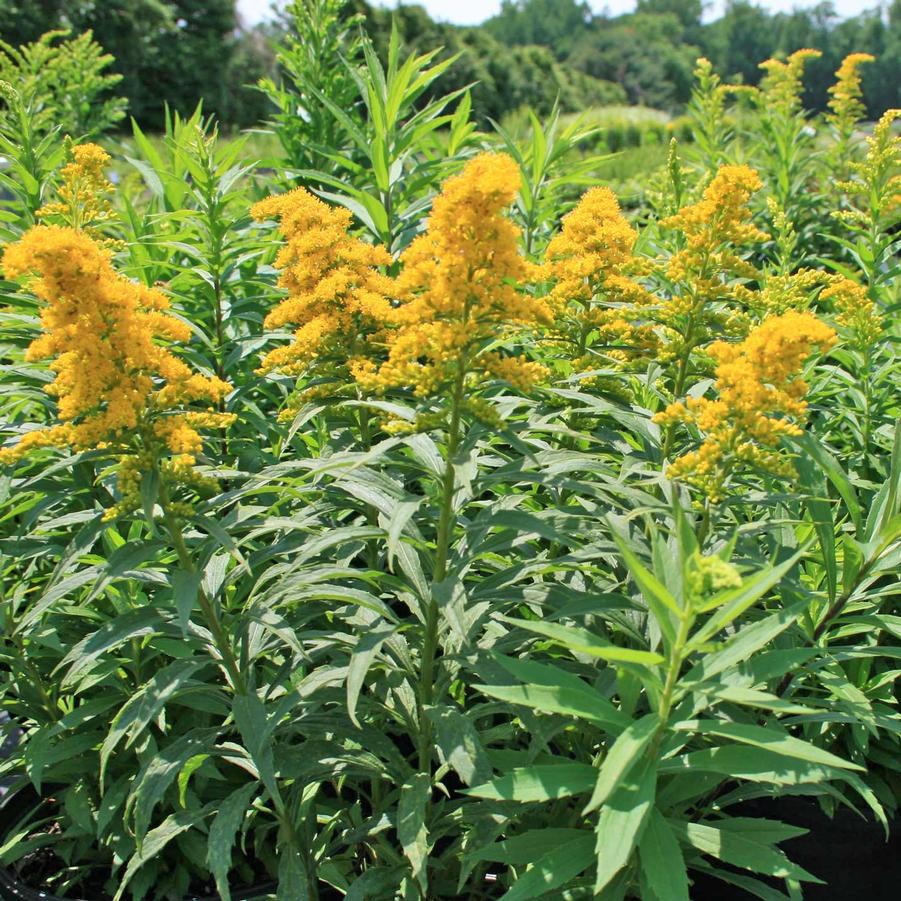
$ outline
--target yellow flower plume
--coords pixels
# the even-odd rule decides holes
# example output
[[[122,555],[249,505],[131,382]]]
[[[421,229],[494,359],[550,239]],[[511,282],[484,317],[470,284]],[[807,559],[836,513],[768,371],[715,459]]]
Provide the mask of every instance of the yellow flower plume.
[[[808,61],[820,58],[823,54],[818,50],[806,48],[795,51],[784,61],[773,59],[766,60],[758,66],[765,71],[760,87],[761,93],[759,102],[772,113],[785,116],[793,116],[801,110],[802,81],[805,67]]]
[[[701,397],[673,403],[654,420],[663,425],[686,423],[694,426],[705,436],[699,448],[677,459],[668,469],[668,475],[699,488],[712,503],[723,499],[728,480],[743,469],[762,470],[788,477],[793,471],[790,461],[778,448],[781,437],[800,434],[799,422],[806,414],[806,384],[798,375],[816,345],[824,351],[836,342],[835,330],[810,313],[791,310],[782,315],[767,318],[739,344],[717,342],[708,349],[716,361],[716,399]]]
[[[60,170],[61,185],[57,190],[57,199],[38,210],[36,216],[46,223],[70,226],[75,229],[83,229],[92,234],[96,233],[97,228],[116,216],[109,198],[114,189],[105,172],[111,158],[100,146],[90,143],[69,147],[71,161]]]
[[[884,327],[883,318],[877,306],[870,297],[866,287],[846,277],[833,277],[827,286],[820,294],[820,301],[832,301],[836,314],[836,323],[849,333],[851,341],[856,347],[865,348],[874,345],[882,336]]]
[[[598,363],[591,351],[595,349],[615,358],[629,358],[637,353],[650,351],[655,343],[653,329],[637,323],[645,306],[653,302],[653,297],[629,275],[636,262],[632,253],[638,234],[622,213],[616,195],[607,187],[595,187],[585,193],[575,208],[563,218],[561,230],[548,244],[544,267],[545,276],[554,283],[548,299],[556,316],[551,342],[564,346],[573,357],[572,364],[576,372],[590,369]]]
[[[29,361],[53,358],[50,368],[57,375],[47,391],[57,398],[59,425],[26,432],[17,444],[0,450],[0,463],[13,463],[37,447],[68,446],[77,451],[108,446],[123,454],[134,448],[134,437],[140,433],[145,448],[154,437],[184,466],[189,466],[202,447],[198,427],[227,425],[234,417],[210,412],[185,413],[181,408],[194,402],[217,403],[231,390],[227,382],[198,374],[158,341],[188,341],[191,329],[167,312],[168,300],[162,293],[129,280],[113,271],[109,252],[83,231],[61,226],[36,226],[4,251],[3,268],[9,279],[31,274],[30,288],[44,304],[41,314],[42,335],[33,341],[26,352]]]
[[[292,375],[303,375],[313,362],[328,356],[343,361],[362,352],[368,336],[382,327],[391,315],[391,281],[377,269],[392,264],[391,256],[384,248],[370,245],[348,234],[352,214],[344,208],[332,208],[303,188],[272,197],[255,205],[251,211],[257,220],[276,218],[286,241],[276,260],[276,266],[281,272],[278,283],[288,295],[265,318],[265,326],[273,330],[288,325],[296,327],[292,343],[269,352],[262,361],[261,372],[279,370]]]
[[[756,171],[746,165],[725,165],[720,167],[698,202],[684,207],[675,214],[662,220],[660,227],[676,232],[676,250],[662,266],[662,273],[672,286],[671,294],[652,315],[659,327],[660,345],[657,358],[665,362],[679,360],[686,373],[688,355],[717,336],[744,334],[748,328],[744,309],[753,298],[746,282],[760,280],[761,274],[745,257],[750,245],[764,241],[767,235],[753,224],[749,200],[763,185]],[[677,379],[676,394],[682,393],[684,379]]]
[[[842,135],[849,135],[857,124],[864,116],[866,111],[862,99],[861,77],[859,69],[861,65],[875,61],[875,57],[867,53],[853,53],[846,56],[835,74],[837,81],[828,89],[831,96],[828,104],[830,111],[827,117]]]
[[[419,397],[429,396],[457,379],[480,374],[503,378],[521,388],[529,388],[544,375],[544,367],[510,355],[501,363],[497,353],[485,354],[479,346],[510,333],[515,327],[549,323],[552,314],[546,302],[523,291],[523,284],[538,277],[539,268],[529,263],[519,252],[520,231],[504,214],[519,190],[521,177],[515,162],[507,155],[486,153],[469,161],[460,174],[446,181],[433,205],[426,231],[415,239],[400,257],[402,269],[393,286],[399,305],[391,317],[395,327],[386,335],[388,359],[379,364],[369,360],[355,360],[351,369],[364,388],[381,391],[393,387],[412,387]]]

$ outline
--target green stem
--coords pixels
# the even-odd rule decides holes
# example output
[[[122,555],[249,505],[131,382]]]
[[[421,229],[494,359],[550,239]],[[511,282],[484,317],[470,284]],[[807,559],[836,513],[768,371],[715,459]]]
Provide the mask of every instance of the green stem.
[[[247,688],[229,640],[213,603],[202,586],[198,584],[198,602],[205,620],[212,635],[214,644],[220,656],[233,688],[237,694],[246,694]],[[164,484],[160,491],[160,501],[168,531],[182,568],[191,575],[199,575],[198,571],[185,541],[179,518],[171,511],[171,502]]]
[[[830,605],[825,614],[813,631],[812,638],[803,645],[810,648],[820,640],[833,620],[839,616],[870,572],[873,567],[881,558],[884,552],[890,547],[893,542],[880,547],[877,551],[860,569],[854,582]],[[785,674],[776,690],[776,694],[781,697],[785,692],[792,680],[794,673],[790,672]]]
[[[701,522],[698,529],[697,538],[699,547],[703,549],[704,543],[710,530],[712,506],[709,497],[705,497],[704,502]]]
[[[56,722],[61,719],[62,713],[50,696],[45,686],[40,672],[30,658],[26,650],[20,634],[12,629],[13,640],[19,655],[19,661],[23,674],[29,677],[32,685],[36,690],[41,704],[52,722]]]
[[[695,349],[692,343],[695,321],[695,309],[699,305],[696,297],[689,317],[689,323],[686,331],[684,351],[680,359],[679,366],[674,383],[673,394],[673,401],[677,402],[682,397],[687,379],[691,353]],[[673,423],[669,423],[666,427],[662,451],[662,456],[664,460],[668,459],[675,435],[675,427]]]
[[[658,713],[659,723],[656,731],[649,746],[648,754],[650,759],[656,758],[662,741],[667,729],[672,706],[674,693],[684,660],[684,650],[695,618],[690,612],[686,611],[680,623],[679,630],[669,655],[667,673],[663,691],[658,702]]]
[[[429,768],[431,753],[431,729],[424,711],[434,701],[434,679],[440,620],[440,613],[434,588],[447,577],[447,563],[454,523],[453,501],[455,490],[454,459],[459,446],[460,438],[463,394],[466,372],[465,360],[460,359],[452,396],[451,417],[448,429],[447,453],[443,478],[432,585],[432,589],[426,613],[419,692],[420,737],[419,752],[419,767],[424,773]]]
[[[872,370],[871,349],[868,345],[864,350],[863,380],[864,384],[864,421],[862,433],[862,461],[865,474],[869,468],[869,457],[868,452],[871,443],[872,425],[872,383],[871,374]]]
[[[360,443],[367,452],[371,447],[370,413],[368,408],[364,406],[359,408],[358,421],[360,436]],[[367,566],[374,570],[378,568],[379,558],[379,548],[377,539],[372,538],[366,541]],[[367,524],[371,526],[378,526],[378,510],[371,504],[365,503],[365,513]]]

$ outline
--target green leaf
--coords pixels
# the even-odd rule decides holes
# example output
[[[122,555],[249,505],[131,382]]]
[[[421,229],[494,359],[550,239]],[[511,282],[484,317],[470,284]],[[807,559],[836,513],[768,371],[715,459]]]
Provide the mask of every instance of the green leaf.
[[[58,672],[69,664],[69,668],[62,680],[62,687],[71,687],[80,675],[91,668],[96,660],[104,654],[131,639],[157,634],[165,625],[158,611],[150,607],[142,607],[121,614],[107,623],[91,635],[76,644],[57,666],[54,672]]]
[[[723,671],[749,660],[756,651],[768,644],[791,625],[806,606],[806,601],[790,607],[781,609],[760,621],[744,626],[726,640],[722,648],[711,653],[706,653],[682,678],[679,683],[681,688],[687,688],[694,684],[707,682]],[[700,640],[696,637],[690,644],[695,644]]]
[[[629,862],[635,849],[640,841],[654,803],[657,776],[656,761],[646,761],[643,765],[634,769],[629,779],[622,781],[602,808],[596,828],[597,873],[595,883],[595,894],[600,894]]]
[[[689,720],[672,724],[672,730],[695,734],[712,735],[731,739],[796,759],[835,768],[861,771],[865,768],[849,762],[831,753],[806,742],[770,728],[748,724],[710,720]]]
[[[344,897],[343,901],[370,901],[375,898],[387,897],[396,897],[395,891],[404,872],[398,868],[376,866],[368,869],[353,881]]]
[[[478,686],[486,695],[551,713],[560,713],[585,719],[611,731],[619,732],[629,724],[630,720],[609,701],[578,677],[556,666],[507,657],[495,653],[494,658],[514,676],[530,684],[519,686]]]
[[[502,617],[504,621],[523,629],[546,637],[570,650],[586,654],[610,661],[632,663],[648,666],[656,666],[663,662],[664,658],[656,653],[616,646],[585,629],[540,621],[534,621]]]
[[[855,531],[860,533],[862,522],[861,508],[854,488],[838,461],[828,452],[820,441],[813,434],[807,433],[797,438],[791,440],[799,446],[820,466],[821,470],[832,483],[841,497],[855,527]]]
[[[143,474],[140,486],[140,493],[144,515],[147,522],[151,530],[154,531],[154,510],[158,501],[160,486],[160,475],[157,469],[155,468]]]
[[[148,830],[155,807],[161,800],[187,761],[196,755],[212,753],[214,742],[220,731],[215,728],[195,728],[184,734],[162,749],[148,761],[137,778],[127,806],[134,806],[135,835],[139,846],[149,834]]]
[[[730,817],[716,822],[717,828],[730,830],[762,842],[775,844],[807,834],[809,830],[761,817]]]
[[[509,800],[522,802],[545,801],[588,793],[597,782],[598,770],[589,764],[569,763],[540,764],[514,769],[509,773],[465,791],[468,795],[491,800]]]
[[[134,695],[121,707],[112,722],[109,732],[100,750],[100,780],[103,781],[109,757],[123,736],[128,735],[126,747],[130,747],[140,737],[144,730],[179,690],[206,662],[190,659],[171,662],[160,670]]]
[[[200,810],[182,810],[169,815],[162,824],[148,833],[137,851],[130,859],[113,900],[120,901],[130,881],[141,867],[158,856],[171,841],[205,819],[216,808],[213,803]]]
[[[709,609],[719,608],[692,638],[690,646],[695,647],[706,642],[738,618],[780,581],[794,567],[806,550],[802,549],[777,566],[768,566],[749,578],[744,579],[740,587],[719,593],[704,606]]]
[[[791,760],[775,752],[739,745],[725,745],[718,747],[695,751],[661,762],[659,768],[661,773],[670,774],[687,773],[698,774],[706,772],[726,777],[776,785],[791,785],[814,784],[835,779],[840,775],[835,769],[817,764]]]
[[[693,862],[693,870],[708,874],[724,882],[730,886],[735,886],[744,890],[749,896],[758,898],[762,901],[801,901],[802,896],[794,891],[792,895],[787,895],[782,892],[772,888],[766,883],[749,875],[721,869],[709,865],[703,860]]]
[[[660,722],[659,717],[655,714],[648,714],[630,725],[620,734],[607,754],[599,771],[592,796],[583,813],[588,814],[601,806],[622,782],[639,759],[645,748],[655,733]]]
[[[264,704],[255,693],[234,696],[232,703],[232,713],[246,749],[258,771],[261,779],[277,808],[281,808],[282,802],[275,774],[272,745],[270,737],[274,725],[269,721]]]
[[[188,627],[192,612],[197,605],[198,592],[200,584],[200,575],[195,572],[188,572],[182,569],[175,569],[170,574],[170,582],[172,586],[174,600],[183,637],[187,637]]]
[[[401,787],[397,811],[397,830],[398,838],[405,855],[410,863],[413,877],[421,888],[424,894],[428,895],[428,879],[427,864],[429,845],[427,822],[427,814],[431,799],[431,779],[427,773],[417,773],[412,780]]]
[[[347,700],[347,711],[350,718],[355,725],[360,726],[356,713],[357,703],[367,672],[376,658],[383,643],[397,631],[396,627],[383,624],[374,626],[370,624],[359,638],[351,656],[347,672],[346,690]]]
[[[534,829],[479,848],[470,855],[472,860],[505,863],[514,866],[526,866],[564,846],[568,848],[574,843],[581,840],[587,840],[591,857],[586,866],[592,862],[593,858],[594,841],[593,836],[583,830],[567,828],[547,828],[545,829]]]
[[[491,774],[492,768],[481,742],[478,732],[472,723],[459,709],[448,706],[426,708],[425,712],[435,731],[435,741],[441,758],[454,769],[466,785],[487,781]]]
[[[670,819],[669,823],[676,835],[684,842],[702,852],[733,866],[774,877],[822,883],[817,878],[790,861],[782,851],[768,843],[743,836],[731,830],[703,823],[691,823]]]
[[[223,901],[231,901],[229,882],[229,874],[231,870],[232,852],[236,836],[249,812],[252,799],[259,787],[254,783],[249,783],[238,788],[222,801],[210,826],[207,850],[207,866],[215,878],[217,890]]]
[[[422,498],[417,500],[401,501],[396,503],[392,511],[388,517],[387,538],[386,548],[388,569],[393,572],[393,561],[402,535],[408,524],[422,503]]]
[[[797,458],[796,465],[805,493],[802,500],[815,529],[820,547],[822,561],[826,575],[828,596],[831,603],[836,599],[838,574],[836,557],[835,526],[832,513],[832,505],[828,499],[825,481],[820,467],[816,466],[809,456],[802,454]]]
[[[675,643],[676,636],[673,616],[677,620],[683,615],[679,604],[662,583],[639,560],[619,536],[614,533],[615,540],[625,563],[642,593],[661,631],[671,644]]]
[[[280,844],[278,850],[278,886],[276,896],[276,901],[310,901],[311,897],[310,887],[312,881],[303,853],[298,849]]]
[[[639,844],[639,852],[641,868],[648,885],[654,893],[656,901],[689,901],[688,880],[686,866],[681,849],[670,825],[659,811],[655,807],[651,812],[643,835]]]
[[[520,875],[509,890],[501,897],[501,901],[524,901],[528,899],[541,898],[561,887],[590,867],[594,859],[594,837],[590,834],[584,833],[579,837],[574,837],[563,844],[555,847],[545,855],[539,858]],[[546,830],[555,834],[558,830]]]

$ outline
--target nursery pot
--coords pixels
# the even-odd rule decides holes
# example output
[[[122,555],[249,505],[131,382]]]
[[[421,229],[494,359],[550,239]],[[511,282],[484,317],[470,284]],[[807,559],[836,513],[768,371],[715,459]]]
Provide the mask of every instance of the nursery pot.
[[[4,842],[11,827],[25,815],[39,807],[43,801],[30,786],[5,793],[0,787],[0,843]],[[0,867],[0,901],[108,901],[108,899],[95,898],[89,899],[61,898],[24,884],[11,869]],[[275,890],[275,885],[270,883],[249,889],[236,890],[232,892],[233,901],[252,901],[269,897]],[[187,896],[183,901],[221,901],[218,895],[202,897],[193,895]]]

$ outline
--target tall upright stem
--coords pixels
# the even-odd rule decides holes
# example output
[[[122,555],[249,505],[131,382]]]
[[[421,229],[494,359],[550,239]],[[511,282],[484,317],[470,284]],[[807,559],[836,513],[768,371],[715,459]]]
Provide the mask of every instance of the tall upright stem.
[[[419,691],[420,738],[419,749],[419,771],[426,771],[430,764],[432,738],[430,725],[424,710],[434,701],[434,680],[440,621],[440,614],[435,587],[446,578],[448,555],[453,532],[455,480],[454,459],[460,444],[463,394],[466,372],[465,360],[460,359],[454,385],[444,473],[442,483],[432,588],[426,613]]]
[[[238,665],[237,661],[214,604],[202,586],[198,584],[198,602],[207,625],[212,635],[214,644],[236,693],[246,694],[246,683]],[[185,541],[179,518],[173,513],[168,492],[163,484],[160,493],[160,501],[169,534],[183,570],[192,575],[199,577],[199,573]]]
[[[667,729],[676,685],[684,662],[685,648],[695,617],[686,609],[680,623],[679,630],[670,652],[665,683],[658,705],[658,726],[648,748],[648,759],[652,760],[656,758],[661,744]]]

